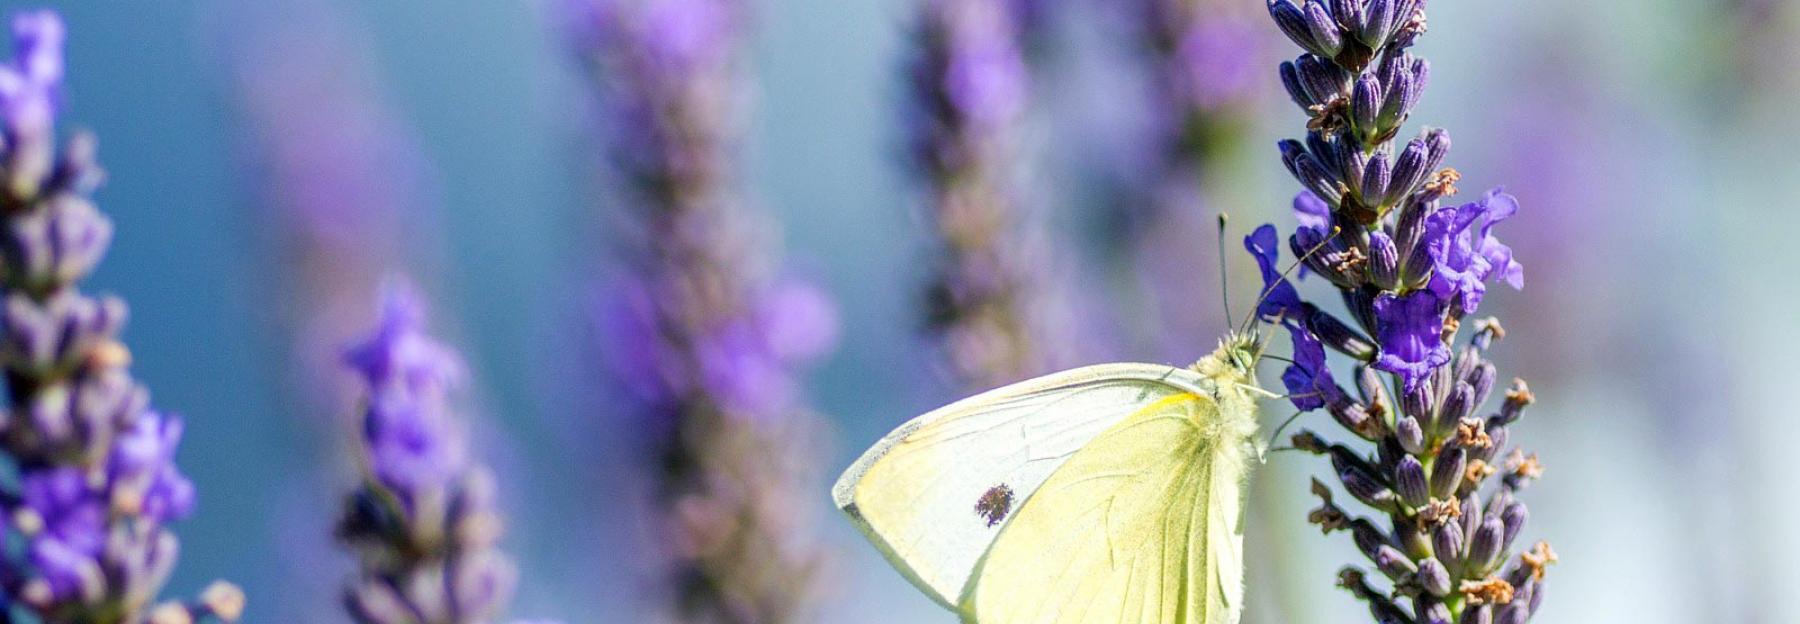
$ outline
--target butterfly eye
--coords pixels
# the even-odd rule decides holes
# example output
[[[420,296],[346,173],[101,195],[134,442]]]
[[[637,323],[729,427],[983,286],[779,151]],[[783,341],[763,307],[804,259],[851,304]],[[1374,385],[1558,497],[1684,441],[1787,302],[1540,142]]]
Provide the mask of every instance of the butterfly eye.
[[[976,514],[984,520],[989,528],[1002,522],[1010,512],[1013,501],[1014,494],[1010,487],[1004,484],[1000,484],[986,490],[976,503],[975,508]]]

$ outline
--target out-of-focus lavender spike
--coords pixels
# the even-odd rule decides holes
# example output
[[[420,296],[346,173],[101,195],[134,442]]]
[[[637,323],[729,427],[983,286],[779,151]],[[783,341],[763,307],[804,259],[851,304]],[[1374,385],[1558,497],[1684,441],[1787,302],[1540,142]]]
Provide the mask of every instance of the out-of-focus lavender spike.
[[[1030,77],[1017,28],[1004,0],[930,0],[922,4],[916,58],[908,65],[912,102],[906,124],[928,218],[937,239],[933,279],[927,294],[927,320],[955,385],[968,390],[982,390],[1054,370],[1064,364],[1067,343],[1052,290],[1040,219],[1018,179],[1023,116]]]
[[[462,422],[454,413],[451,394],[466,380],[464,365],[455,352],[427,334],[424,304],[408,284],[394,281],[387,286],[377,327],[364,339],[344,350],[344,363],[360,377],[365,389],[358,465],[365,467],[365,479],[348,497],[335,533],[358,556],[360,571],[346,591],[345,604],[351,618],[362,624],[472,624],[491,622],[509,601],[518,575],[510,559],[496,548],[504,524],[495,506],[496,484],[487,469],[471,458]]]
[[[605,353],[621,388],[631,393],[647,446],[644,465],[654,472],[653,529],[658,535],[663,616],[676,621],[778,623],[806,618],[822,557],[809,540],[811,479],[808,445],[818,422],[799,393],[799,372],[830,349],[836,335],[834,308],[822,292],[783,269],[764,219],[741,189],[739,145],[743,137],[749,4],[736,0],[563,0],[555,17],[592,80],[602,169],[620,213],[608,219],[629,224],[617,245],[623,274],[601,304]]]
[[[0,316],[0,369],[5,372],[7,408],[0,420],[0,444],[10,477],[0,489],[0,505],[17,548],[0,555],[0,583],[6,603],[45,623],[141,622],[150,617],[237,620],[243,609],[243,594],[230,584],[215,584],[197,602],[156,601],[177,560],[177,539],[166,525],[192,513],[196,490],[173,462],[184,429],[180,418],[150,409],[145,389],[130,376],[131,355],[119,338],[126,316],[126,306],[116,298],[87,296],[78,286],[106,253],[113,226],[88,197],[101,178],[91,135],[72,138],[58,163],[55,124],[62,97],[64,25],[57,13],[42,11],[17,14],[13,17],[14,59],[0,67],[0,214],[0,294],[6,302]],[[17,614],[9,609],[0,618],[10,622]]]

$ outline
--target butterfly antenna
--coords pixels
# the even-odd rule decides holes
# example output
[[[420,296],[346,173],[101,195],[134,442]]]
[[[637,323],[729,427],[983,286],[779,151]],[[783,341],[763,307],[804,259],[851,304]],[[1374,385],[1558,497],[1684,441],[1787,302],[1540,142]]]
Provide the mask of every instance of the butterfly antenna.
[[[1265,286],[1251,310],[1242,323],[1237,326],[1239,332],[1247,331],[1256,317],[1256,311],[1273,292],[1280,281],[1285,279],[1308,259],[1321,250],[1341,233],[1341,228],[1333,226],[1330,234],[1295,260],[1279,275],[1278,279]]]
[[[1226,250],[1225,246],[1228,215],[1223,211],[1218,214],[1217,225],[1217,237],[1218,269],[1220,277],[1221,299],[1225,314],[1225,318],[1228,322],[1233,315],[1231,311],[1229,299],[1229,272],[1226,265]]]

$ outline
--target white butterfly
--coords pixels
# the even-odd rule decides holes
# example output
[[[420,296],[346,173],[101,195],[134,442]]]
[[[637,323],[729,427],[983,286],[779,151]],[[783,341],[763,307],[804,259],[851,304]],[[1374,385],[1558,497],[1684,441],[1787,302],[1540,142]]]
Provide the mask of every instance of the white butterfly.
[[[1257,455],[1255,394],[1268,394],[1256,386],[1251,369],[1259,351],[1255,339],[1234,333],[1213,353],[1189,368],[1139,364],[1107,364],[1074,369],[989,391],[914,418],[886,436],[844,472],[832,490],[836,504],[910,581],[966,621],[984,624],[1107,622],[1234,624],[1242,613],[1242,492],[1250,463]]]

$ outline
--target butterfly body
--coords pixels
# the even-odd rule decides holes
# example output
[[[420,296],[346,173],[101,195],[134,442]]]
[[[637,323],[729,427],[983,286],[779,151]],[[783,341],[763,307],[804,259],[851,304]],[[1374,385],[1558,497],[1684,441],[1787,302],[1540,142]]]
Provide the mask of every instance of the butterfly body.
[[[1242,596],[1241,491],[1256,448],[1254,339],[1232,336],[1212,354],[1187,368],[1141,364],[1106,364],[1075,369],[993,390],[922,415],[891,432],[845,472],[834,488],[834,501],[905,577],[967,622],[1006,624],[1014,622],[1145,622],[1223,624],[1236,623]]]

